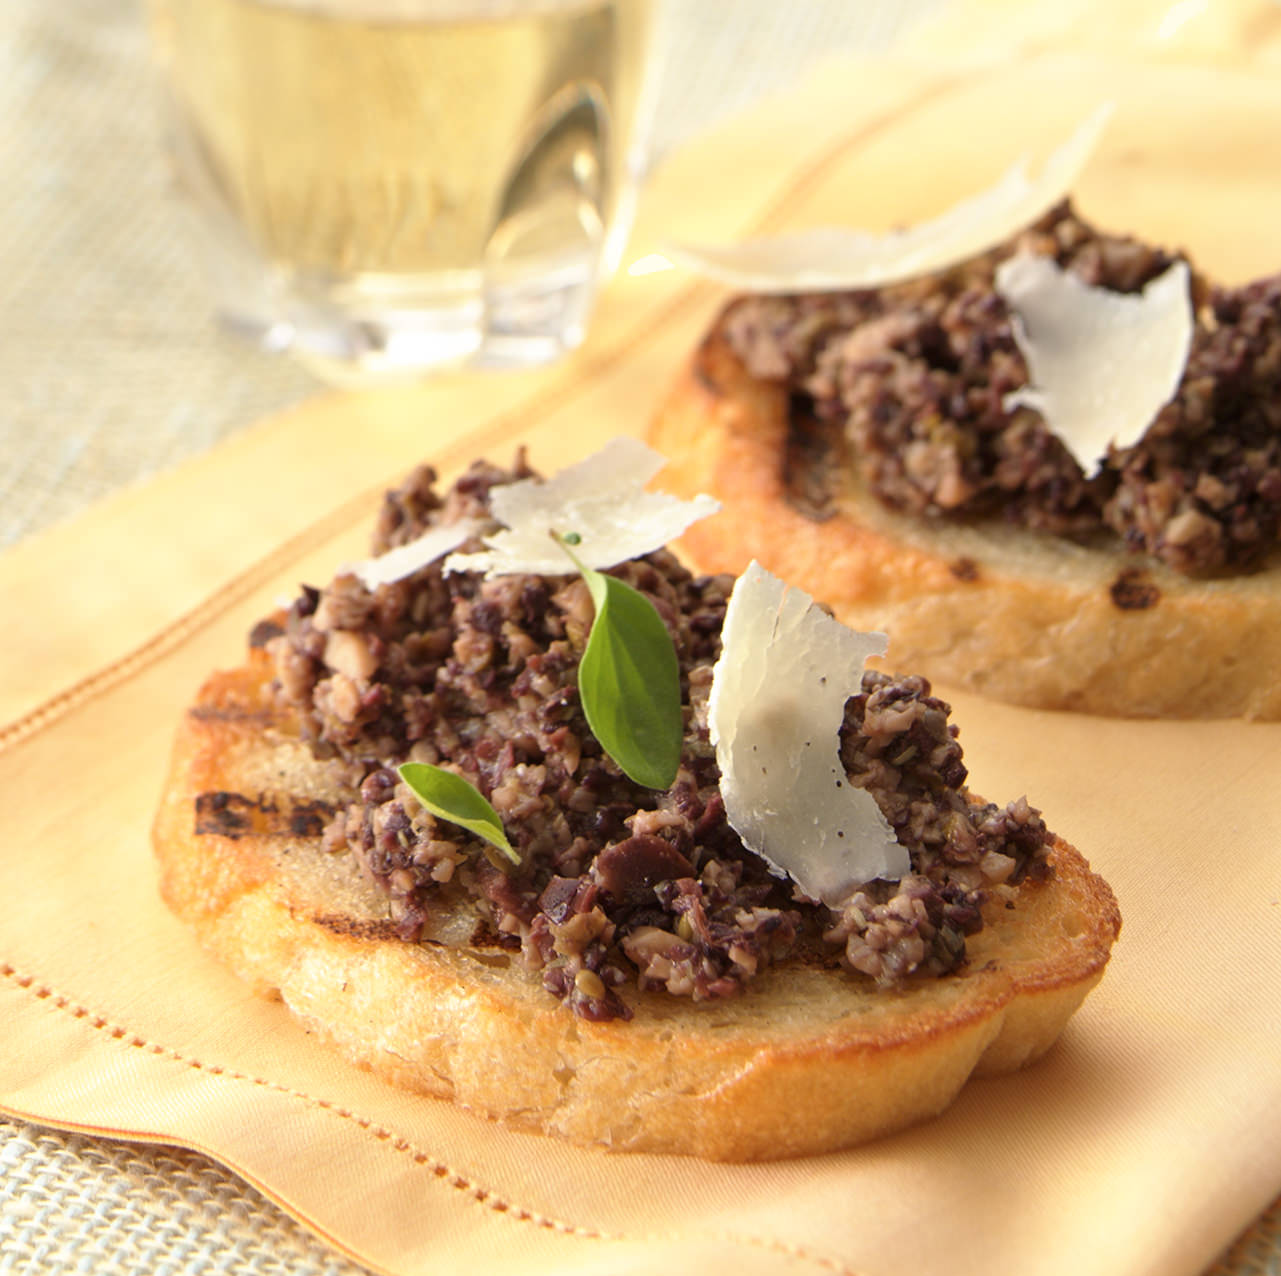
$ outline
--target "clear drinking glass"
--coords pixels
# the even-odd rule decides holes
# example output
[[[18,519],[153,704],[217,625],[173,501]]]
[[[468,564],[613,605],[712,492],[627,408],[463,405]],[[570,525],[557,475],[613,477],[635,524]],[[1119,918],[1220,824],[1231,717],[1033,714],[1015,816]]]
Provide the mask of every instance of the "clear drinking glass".
[[[652,91],[654,0],[149,0],[173,160],[197,223],[198,247],[223,318],[270,348],[288,348],[322,376],[341,382],[381,379],[471,361],[495,366],[546,362],[581,342],[598,287],[619,262],[643,165]]]

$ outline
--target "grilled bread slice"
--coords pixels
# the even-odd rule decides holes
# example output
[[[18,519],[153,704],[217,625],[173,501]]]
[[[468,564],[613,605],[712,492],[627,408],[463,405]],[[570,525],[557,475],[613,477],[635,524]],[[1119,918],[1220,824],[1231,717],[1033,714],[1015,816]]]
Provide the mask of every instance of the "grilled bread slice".
[[[1017,1070],[1047,1050],[1103,971],[1120,924],[1113,894],[1071,846],[1055,841],[1049,880],[1024,882],[969,941],[970,962],[956,975],[913,980],[895,992],[822,964],[784,961],[766,971],[737,999],[699,1004],[661,992],[626,993],[633,1019],[590,1023],[568,1013],[512,953],[486,942],[478,914],[464,900],[442,905],[421,943],[400,940],[387,918],[385,899],[345,854],[326,853],[320,833],[329,813],[353,796],[327,764],[317,760],[269,689],[273,665],[264,650],[252,648],[245,666],[210,677],[181,724],[153,836],[163,898],[209,951],[263,995],[278,996],[307,1028],[334,1043],[349,1060],[402,1087],[452,1101],[482,1115],[582,1144],[737,1161],[786,1157],[837,1150],[941,1113],[969,1077]]]
[[[1281,718],[1281,561],[1246,576],[1193,579],[1113,545],[1086,545],[992,521],[962,525],[892,513],[859,486],[848,456],[812,453],[803,427],[793,421],[785,388],[751,376],[715,325],[677,378],[651,426],[649,441],[671,461],[658,483],[679,496],[709,491],[723,503],[721,512],[690,527],[680,546],[702,571],[741,571],[751,559],[827,604],[850,627],[890,633],[889,662],[949,685],[1020,705],[1121,716]]]

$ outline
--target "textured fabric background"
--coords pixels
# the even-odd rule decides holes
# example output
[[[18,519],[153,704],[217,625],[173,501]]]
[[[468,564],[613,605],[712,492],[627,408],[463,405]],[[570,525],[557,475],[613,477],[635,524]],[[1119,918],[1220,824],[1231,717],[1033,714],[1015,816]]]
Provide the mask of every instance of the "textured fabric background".
[[[142,17],[132,0],[3,0],[0,17],[0,296],[0,545],[11,543],[77,511],[101,496],[209,447],[243,425],[314,393],[317,384],[287,361],[247,349],[212,325],[199,283],[184,257],[179,207],[165,172],[153,110]],[[0,1272],[243,1272],[343,1276],[360,1270],[325,1248],[257,1193],[206,1159],[184,1151],[95,1140],[0,1119]],[[654,149],[658,157],[717,118],[787,83],[823,54],[885,46],[935,0],[793,0],[674,0]],[[1236,1276],[1281,1274],[1281,1206],[1275,1206],[1214,1270]]]
[[[183,210],[165,172],[141,0],[5,0],[0,7],[0,184],[5,193],[0,230],[0,547],[65,516],[105,493],[205,449],[237,427],[317,391],[316,382],[286,359],[252,350],[211,322],[202,285],[184,254]],[[653,146],[656,157],[733,109],[785,85],[822,54],[883,46],[936,0],[807,0],[785,5],[759,0],[674,0],[664,49],[662,90]]]

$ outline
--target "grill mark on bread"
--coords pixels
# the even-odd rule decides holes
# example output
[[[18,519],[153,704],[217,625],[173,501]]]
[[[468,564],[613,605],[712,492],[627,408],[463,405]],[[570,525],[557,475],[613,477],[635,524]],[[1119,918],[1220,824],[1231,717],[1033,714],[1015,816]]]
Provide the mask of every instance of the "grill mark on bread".
[[[319,837],[336,808],[320,799],[271,796],[264,793],[252,796],[232,791],[208,791],[197,795],[194,801],[196,834],[228,837],[234,839],[250,835],[277,837]]]
[[[289,828],[291,833],[298,836],[315,837],[320,835],[326,823],[333,813],[335,808],[329,804],[319,800],[308,799],[292,806],[289,812]]]
[[[1129,567],[1121,571],[1108,588],[1113,603],[1118,609],[1127,611],[1144,610],[1157,606],[1162,593],[1141,568]]]
[[[367,920],[333,913],[317,913],[310,916],[314,923],[333,934],[363,941],[394,941],[397,937],[396,926],[388,919]]]

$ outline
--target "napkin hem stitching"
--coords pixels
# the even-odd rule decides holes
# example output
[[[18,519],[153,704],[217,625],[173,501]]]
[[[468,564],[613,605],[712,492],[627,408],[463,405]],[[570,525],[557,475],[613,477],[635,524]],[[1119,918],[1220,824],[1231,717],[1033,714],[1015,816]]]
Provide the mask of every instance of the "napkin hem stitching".
[[[285,1085],[235,1069],[207,1063],[158,1042],[154,1042],[60,992],[48,984],[6,962],[0,965],[0,975],[29,994],[127,1047],[171,1060],[201,1074],[249,1084],[298,1101],[350,1122],[399,1153],[408,1155],[416,1164],[430,1170],[434,1177],[499,1213],[510,1213],[514,1218],[568,1234],[599,1239],[610,1239],[608,1234],[516,1206],[454,1170],[450,1166],[379,1123],[351,1109]]]
[[[628,1234],[587,1227],[518,1205],[468,1177],[384,1125],[349,1108],[268,1079],[217,1064],[208,1064],[130,1030],[6,962],[0,962],[0,976],[20,989],[129,1048],[164,1058],[205,1075],[250,1084],[353,1123],[356,1127],[431,1172],[434,1177],[486,1209],[505,1217],[578,1239],[622,1243],[641,1243],[673,1239],[669,1233]],[[744,1236],[721,1232],[714,1235],[727,1243],[779,1253],[841,1276],[867,1276],[832,1256],[817,1254],[775,1238]],[[221,1159],[212,1151],[206,1152],[215,1159]]]

